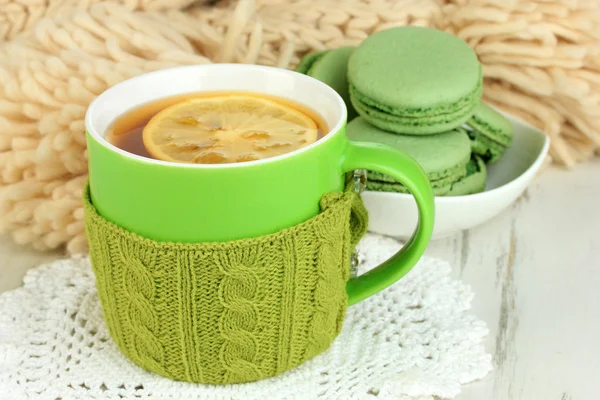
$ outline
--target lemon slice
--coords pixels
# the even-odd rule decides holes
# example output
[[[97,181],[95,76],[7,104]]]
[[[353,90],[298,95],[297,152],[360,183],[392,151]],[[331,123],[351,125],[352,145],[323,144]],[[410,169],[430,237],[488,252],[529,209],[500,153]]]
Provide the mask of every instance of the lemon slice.
[[[317,141],[318,128],[314,120],[293,108],[269,99],[251,95],[225,94],[212,96],[192,98],[167,107],[152,118],[143,130],[143,141],[147,150],[154,158],[172,162],[211,164],[245,162],[263,159],[294,151]]]

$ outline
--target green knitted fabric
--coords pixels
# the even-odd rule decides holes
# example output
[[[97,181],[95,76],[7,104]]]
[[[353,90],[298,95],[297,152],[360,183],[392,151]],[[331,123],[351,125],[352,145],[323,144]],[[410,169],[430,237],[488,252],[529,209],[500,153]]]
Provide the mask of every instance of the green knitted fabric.
[[[123,229],[100,216],[92,204],[88,186],[84,194],[86,230],[90,245],[90,253],[100,299],[109,331],[121,352],[139,366],[172,379],[209,384],[227,384],[253,381],[276,375],[297,366],[327,349],[341,330],[347,306],[346,283],[348,279],[351,252],[367,229],[367,213],[359,196],[351,191],[330,193],[322,197],[320,214],[303,223],[267,236],[221,243],[173,243],[153,241]]]

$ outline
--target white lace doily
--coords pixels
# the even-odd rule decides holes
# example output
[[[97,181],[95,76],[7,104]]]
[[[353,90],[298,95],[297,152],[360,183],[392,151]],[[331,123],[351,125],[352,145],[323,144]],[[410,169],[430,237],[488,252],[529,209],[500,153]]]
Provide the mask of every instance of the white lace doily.
[[[218,387],[172,381],[145,371],[133,364],[118,352],[106,329],[96,291],[93,273],[87,258],[73,258],[38,267],[30,271],[25,278],[24,287],[0,295],[0,399],[63,399],[258,399],[414,399],[453,398],[460,392],[460,385],[484,377],[491,369],[491,358],[479,343],[487,333],[484,323],[467,313],[473,296],[469,286],[449,278],[450,266],[441,260],[425,258],[401,281],[383,292],[349,308],[343,331],[328,351],[296,369],[277,377],[253,383]],[[368,269],[386,259],[398,249],[399,243],[394,240],[370,234],[360,244],[361,270]]]

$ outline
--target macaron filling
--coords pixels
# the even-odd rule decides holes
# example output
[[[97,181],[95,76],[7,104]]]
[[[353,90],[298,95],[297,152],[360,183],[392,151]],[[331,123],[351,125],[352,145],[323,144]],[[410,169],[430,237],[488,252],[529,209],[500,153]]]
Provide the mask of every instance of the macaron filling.
[[[492,139],[478,131],[467,129],[467,133],[471,141],[472,147],[472,152],[482,158],[485,163],[493,163],[500,159],[506,150],[505,146]]]
[[[454,182],[460,179],[466,175],[465,162],[455,167],[441,172],[433,173],[426,173],[433,187],[434,186],[445,186]],[[368,179],[375,181],[391,183],[398,183],[398,181],[392,177],[388,175],[373,171],[368,171]]]
[[[354,84],[350,83],[350,93],[357,100],[367,108],[373,109],[379,112],[399,117],[416,118],[436,117],[446,115],[451,115],[466,110],[471,110],[478,106],[483,89],[480,78],[477,84],[472,91],[455,102],[447,104],[439,105],[432,107],[423,107],[397,106],[395,107],[383,104],[372,98],[366,95],[362,94]]]
[[[466,176],[467,172],[467,162],[445,171],[427,174],[434,193],[434,195],[440,196],[446,194],[451,188],[453,184]],[[408,189],[403,185],[392,177],[375,171],[367,171],[367,189],[372,188],[377,191],[388,191],[404,193],[408,193]]]
[[[372,124],[382,129],[393,132],[410,134],[417,133],[436,133],[452,129],[461,125],[471,118],[481,96],[482,86],[478,85],[469,95],[464,97],[459,101],[452,104],[430,108],[416,108],[396,109],[377,103],[375,100],[361,94],[354,85],[350,84],[350,98],[355,109]]]
[[[481,157],[473,156],[466,167],[466,176],[462,179],[454,183],[446,196],[456,196],[467,195],[481,192],[485,190],[485,188],[487,177],[487,171],[485,163]]]
[[[366,190],[371,191],[385,192],[400,193],[409,193],[408,189],[403,185],[399,183],[392,183],[375,181],[371,182],[367,181]],[[432,186],[432,191],[435,196],[443,196],[447,194],[452,189],[452,184],[449,184],[445,186]]]

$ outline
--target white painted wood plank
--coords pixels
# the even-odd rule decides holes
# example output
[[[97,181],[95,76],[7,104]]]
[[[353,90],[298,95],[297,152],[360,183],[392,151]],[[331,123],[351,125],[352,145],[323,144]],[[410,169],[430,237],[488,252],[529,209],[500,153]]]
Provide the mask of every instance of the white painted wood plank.
[[[472,286],[476,294],[473,306],[473,312],[488,323],[490,333],[485,344],[494,357],[495,369],[484,381],[466,386],[460,400],[542,400],[551,399],[564,400],[595,399],[600,397],[600,345],[596,344],[600,336],[600,195],[600,161],[578,167],[575,171],[550,170],[531,186],[527,194],[512,207],[487,225],[431,245],[429,253],[453,262],[455,276],[460,277]]]

